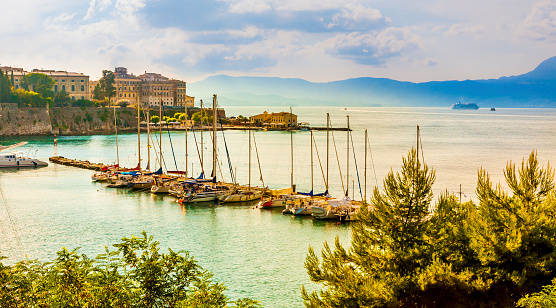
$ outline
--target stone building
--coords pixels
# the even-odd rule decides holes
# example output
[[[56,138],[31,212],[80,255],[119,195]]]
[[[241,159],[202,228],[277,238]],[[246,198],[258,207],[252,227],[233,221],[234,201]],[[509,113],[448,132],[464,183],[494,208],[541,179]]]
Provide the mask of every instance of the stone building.
[[[44,74],[52,78],[55,82],[52,90],[56,93],[63,91],[67,92],[72,100],[85,99],[91,99],[91,93],[89,89],[89,76],[82,74],[82,73],[52,70],[34,69],[30,72],[28,72],[20,68],[2,67],[1,69],[11,78],[12,73],[13,71],[14,86],[15,90],[21,88],[22,76],[32,73],[37,73]]]
[[[250,117],[250,122],[254,122],[259,121],[265,125],[272,127],[287,127],[292,125],[295,126],[297,125],[297,115],[287,112],[269,113],[265,111],[264,113]]]
[[[133,105],[137,105],[141,100],[141,90],[142,78],[134,75],[127,72],[127,68],[123,67],[116,67],[114,72],[116,93],[115,97],[111,98],[111,104],[118,104],[122,102],[127,102]]]

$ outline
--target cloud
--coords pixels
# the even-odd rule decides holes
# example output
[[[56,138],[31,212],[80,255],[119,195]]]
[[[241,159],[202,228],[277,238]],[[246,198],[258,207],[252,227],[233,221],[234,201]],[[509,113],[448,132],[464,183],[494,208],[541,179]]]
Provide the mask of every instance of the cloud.
[[[390,27],[380,32],[366,33],[355,32],[348,34],[340,34],[323,42],[318,44],[327,53],[341,58],[353,60],[357,63],[366,65],[381,66],[385,64],[385,59],[397,56],[406,51],[418,49],[420,45],[418,36],[414,34],[407,28],[398,28]]]
[[[444,32],[444,36],[452,37],[467,36],[472,37],[476,37],[485,33],[485,29],[483,26],[479,25],[471,25],[455,24],[451,26]]]
[[[247,13],[261,13],[269,11],[273,8],[268,2],[260,0],[241,0],[236,2],[235,2],[230,5],[229,10],[232,13],[236,13],[240,14]]]
[[[530,12],[522,23],[518,26],[518,33],[532,40],[539,41],[543,41],[556,42],[556,3],[552,1],[542,1],[535,4]]]
[[[335,28],[339,28],[353,30],[368,30],[369,28],[387,24],[392,21],[388,18],[383,16],[379,10],[363,6],[363,5],[359,4],[349,4],[338,13],[334,14],[329,24],[328,22],[327,28],[331,29]]]
[[[112,4],[112,0],[91,0],[89,6],[89,7],[85,16],[84,19],[85,20],[92,18],[93,16],[99,12],[101,12],[106,10],[108,6]]]

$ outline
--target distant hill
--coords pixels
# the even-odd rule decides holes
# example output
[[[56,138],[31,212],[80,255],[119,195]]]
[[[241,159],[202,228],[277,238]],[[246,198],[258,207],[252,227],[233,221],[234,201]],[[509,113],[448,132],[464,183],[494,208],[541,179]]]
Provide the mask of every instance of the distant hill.
[[[475,103],[482,107],[556,107],[556,56],[544,61],[530,72],[518,76],[502,77],[497,79],[454,81],[439,81],[419,83],[403,82],[390,79],[365,77],[324,83],[313,83],[302,79],[265,77],[233,77],[222,75],[210,77],[202,81],[188,84],[188,94],[197,98],[210,97],[216,92],[220,105],[310,106],[449,106],[459,101]]]

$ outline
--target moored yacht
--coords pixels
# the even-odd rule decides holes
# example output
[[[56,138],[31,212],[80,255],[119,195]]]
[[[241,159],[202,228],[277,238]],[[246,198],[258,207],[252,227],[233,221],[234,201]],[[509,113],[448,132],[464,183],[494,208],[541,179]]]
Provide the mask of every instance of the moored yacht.
[[[8,153],[0,153],[0,167],[37,167],[46,166],[49,164],[37,159],[24,156],[24,152],[20,151],[15,151]],[[0,151],[6,151],[26,144],[29,142],[22,142],[9,146],[0,146]]]

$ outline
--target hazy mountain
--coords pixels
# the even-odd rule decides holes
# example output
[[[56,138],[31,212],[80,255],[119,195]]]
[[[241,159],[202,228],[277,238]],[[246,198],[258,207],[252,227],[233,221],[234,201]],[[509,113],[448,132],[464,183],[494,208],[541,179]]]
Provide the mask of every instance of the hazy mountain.
[[[440,81],[420,83],[403,82],[389,79],[364,77],[324,83],[313,83],[302,79],[261,77],[233,77],[222,75],[210,77],[202,81],[188,84],[188,94],[200,98],[210,98],[214,93],[218,94],[219,105],[231,105],[304,106],[323,106],[327,105],[344,106],[450,106],[457,102],[473,102],[483,107],[556,107],[556,56],[544,61],[530,72],[518,76],[502,77],[497,79],[454,81]]]

